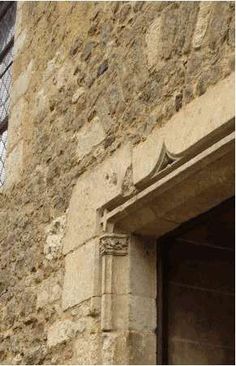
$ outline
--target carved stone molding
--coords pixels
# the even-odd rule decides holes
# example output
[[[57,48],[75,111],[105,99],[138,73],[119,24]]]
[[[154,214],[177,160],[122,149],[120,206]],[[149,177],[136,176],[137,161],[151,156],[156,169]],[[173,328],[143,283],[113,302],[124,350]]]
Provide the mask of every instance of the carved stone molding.
[[[117,234],[111,233],[113,234],[106,234],[100,237],[100,246],[99,250],[101,256],[107,255],[122,256],[127,255],[128,251],[128,238],[126,235],[122,234]]]
[[[114,293],[114,281],[119,283],[119,279],[120,273],[123,273],[126,269],[128,249],[128,236],[123,234],[107,233],[100,237],[99,245],[100,245],[99,249],[102,260],[101,275],[102,279],[101,288],[102,293],[101,306],[101,325],[102,331],[110,331],[114,329],[115,317],[113,310],[113,305],[116,300],[116,293]],[[120,289],[123,294],[122,284]],[[118,261],[119,265],[117,268],[117,261]],[[118,259],[117,257],[123,257]]]
[[[235,115],[234,102],[235,96],[234,89],[234,82],[235,76],[233,72],[232,74],[209,89],[206,93],[195,99],[190,103],[183,107],[179,112],[174,114],[168,122],[163,127],[157,126],[147,138],[145,141],[135,146],[133,150],[133,183],[136,188],[141,188],[149,183],[151,179],[171,165],[178,161],[187,160],[203,151],[211,146],[215,143],[234,131],[234,119]]]
[[[125,202],[106,213],[106,220],[105,227],[112,224],[114,231],[117,226],[120,230],[141,235],[154,236],[158,238],[171,231],[184,222],[199,215],[234,195],[235,191],[234,186],[234,150],[235,134],[233,132],[189,160],[185,160],[183,164],[178,166],[160,179],[156,181]]]
[[[162,148],[161,151],[160,156],[155,167],[153,169],[149,176],[153,176],[157,175],[157,174],[173,164],[181,159],[183,157],[176,157],[170,153],[166,147],[165,143],[163,142]]]

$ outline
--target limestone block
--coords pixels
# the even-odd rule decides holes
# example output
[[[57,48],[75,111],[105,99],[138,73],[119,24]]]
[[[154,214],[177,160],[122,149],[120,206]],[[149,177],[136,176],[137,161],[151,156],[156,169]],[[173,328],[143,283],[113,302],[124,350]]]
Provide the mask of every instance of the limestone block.
[[[73,322],[70,320],[63,320],[55,323],[49,328],[48,333],[48,347],[50,348],[67,340],[73,337],[75,333],[75,328]]]
[[[99,318],[92,317],[91,314],[91,313],[84,317],[80,312],[79,313],[78,317],[81,317],[74,323],[74,327],[76,331],[76,334],[83,334],[87,332],[94,333],[98,331],[98,326],[99,328],[100,324]]]
[[[154,299],[156,298],[157,287],[156,278],[156,245],[155,240],[147,237],[133,236],[130,243],[129,262],[129,293],[136,296],[146,297]]]
[[[129,351],[129,360],[128,364],[139,365],[156,365],[156,349],[157,343],[156,334],[149,332],[130,332],[128,338],[127,342],[127,346]]]
[[[9,187],[10,186],[19,180],[22,173],[23,166],[23,141],[21,140],[7,156],[6,163],[6,177],[5,188]]]
[[[101,344],[100,335],[99,333],[96,333],[92,334],[84,334],[79,337],[77,337],[74,346],[74,363],[79,365],[85,364],[89,365],[90,364],[94,365],[97,364],[101,364]]]
[[[15,40],[14,42],[13,53],[14,58],[16,58],[23,48],[27,37],[27,33],[25,30],[21,32]]]
[[[22,135],[22,123],[24,114],[27,106],[27,102],[22,98],[13,106],[15,107],[11,108],[8,125],[8,151],[10,152],[12,149],[16,144],[23,136]]]
[[[102,337],[102,363],[107,365],[118,364],[137,364],[143,365],[148,364],[156,364],[156,335],[150,332],[144,332],[127,331],[123,332],[109,333],[104,333]]]
[[[112,329],[117,331],[118,330],[124,330],[128,328],[129,320],[129,303],[130,297],[127,295],[112,295]]]
[[[37,291],[37,309],[42,308],[48,304],[50,304],[60,299],[62,290],[61,287],[62,276],[62,272],[60,272],[55,275],[51,276],[40,284]]]
[[[167,150],[174,155],[179,156],[187,152],[188,149],[202,139],[221,127],[235,117],[235,108],[234,104],[235,96],[235,75],[233,72],[231,75],[220,82],[213,87],[209,88],[206,93],[195,100],[184,108],[166,125],[165,136],[165,142]]]
[[[23,26],[22,18],[23,10],[23,4],[25,3],[21,2],[17,2],[16,16],[15,27],[15,39],[16,37],[17,39],[20,34],[22,30]]]
[[[110,333],[108,332],[103,334],[102,339],[102,363],[107,365],[122,364],[128,364],[127,340],[127,333],[124,332],[120,333],[122,332]]]
[[[128,215],[125,207],[125,211],[123,211],[125,205],[121,206],[117,211],[119,217],[120,215],[119,211],[123,213],[123,218],[118,218],[118,228],[124,232],[131,232],[135,234],[139,233],[138,234],[150,236],[156,236],[160,237],[166,233],[171,231],[178,225],[173,221],[164,218],[160,219],[159,212],[155,211],[150,203],[144,205],[144,202],[140,202],[138,195],[132,199],[131,198],[132,206],[129,211]],[[156,224],[158,219],[158,225]]]
[[[18,99],[25,94],[27,90],[31,79],[33,67],[33,61],[31,60],[27,67],[25,69],[14,82],[12,86],[11,97],[11,105],[14,106]]]
[[[33,112],[35,117],[35,118],[39,118],[39,120],[42,120],[47,114],[49,110],[49,101],[47,87],[46,85],[45,88],[40,89],[35,96],[35,103]]]
[[[56,74],[54,71],[53,80],[53,81],[56,86],[59,90],[63,88],[67,85],[69,80],[71,77],[71,72],[74,67],[73,63],[68,59],[66,59],[66,60],[61,67],[59,64],[57,65],[60,66],[56,71]]]
[[[156,299],[140,296],[134,296],[130,295],[129,298],[129,330],[150,331],[155,331],[156,327],[157,316],[156,311]]]
[[[58,217],[51,222],[50,225],[47,226],[45,230],[46,234],[46,241],[44,245],[44,252],[46,259],[50,261],[51,260],[56,259],[60,257],[62,253],[62,240],[64,235],[64,231],[66,222],[66,215],[61,215],[63,216]]]
[[[97,244],[96,240],[92,240],[84,245],[73,252],[68,254],[65,259],[65,273],[63,289],[62,302],[62,306],[64,310],[96,295],[94,288],[94,284],[96,273],[96,269],[97,265],[96,261],[98,261]]]
[[[77,136],[78,144],[77,153],[78,157],[80,160],[86,155],[92,151],[92,149],[104,140],[106,136],[105,132],[98,118],[99,117],[95,117],[90,123],[89,125],[86,125],[82,127],[82,129],[78,132]]]
[[[163,149],[169,152],[171,156],[178,158],[184,156],[190,148],[196,148],[198,143],[208,136],[209,140],[214,133],[218,132],[220,128],[224,129],[226,124],[233,119],[235,114],[234,107],[234,72],[231,75],[213,87],[209,88],[206,93],[188,104],[172,117],[166,125],[162,128],[156,127],[144,143],[141,143],[134,148],[133,153],[133,174],[134,184],[139,184],[153,174],[159,169],[162,158]]]
[[[113,258],[113,262],[112,285],[112,292],[115,294],[121,295],[123,294],[127,294],[129,289],[128,288],[128,256],[118,256]]]
[[[161,153],[163,148],[164,140],[164,129],[159,129],[153,131],[146,141],[134,147],[133,152],[133,174],[134,184],[136,184],[153,173],[154,169],[158,166],[161,160]]]
[[[146,37],[146,42],[147,46],[146,51],[147,56],[148,66],[151,67],[157,63],[158,56],[159,52],[160,34],[161,22],[161,17],[157,17],[150,26],[147,32]]]
[[[101,300],[101,327],[102,331],[111,331],[122,330],[127,329],[128,325],[129,295],[119,295],[107,294],[103,294]]]
[[[122,191],[122,184],[127,170],[131,163],[131,150],[130,145],[126,145],[115,152],[114,155],[107,159],[93,170],[80,176],[72,194],[68,212],[66,233],[63,242],[63,250],[64,254],[81,245],[96,234],[97,220],[97,215],[96,210],[106,203],[114,199],[120,195]]]
[[[202,44],[207,28],[209,20],[209,15],[210,17],[212,7],[212,3],[207,1],[204,1],[200,2],[200,8],[199,10],[198,17],[194,34],[193,39],[193,47],[195,48],[199,48]]]
[[[83,87],[79,87],[78,89],[74,94],[72,98],[72,102],[74,105],[85,92],[85,89]]]
[[[63,44],[62,47],[59,49],[58,50],[53,58],[48,61],[47,66],[44,72],[43,78],[43,82],[47,81],[49,79],[53,78],[60,68],[61,68],[60,74],[58,78],[58,83],[59,81],[58,87],[64,86],[63,85],[63,81],[64,79],[63,74],[66,68],[63,64],[66,57],[66,53],[63,47]],[[57,76],[56,75],[55,81],[57,80]]]

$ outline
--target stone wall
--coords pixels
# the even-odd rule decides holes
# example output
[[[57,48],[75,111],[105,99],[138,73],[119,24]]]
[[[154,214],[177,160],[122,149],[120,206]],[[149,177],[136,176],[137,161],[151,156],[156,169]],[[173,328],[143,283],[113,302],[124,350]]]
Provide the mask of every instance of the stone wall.
[[[106,200],[111,200],[119,190],[124,196],[129,193],[129,158],[126,166],[120,167],[120,176],[110,173],[109,162],[116,149],[121,156],[129,154],[124,146],[128,143],[133,146],[146,138],[154,127],[162,127],[176,113],[219,81],[226,78],[234,69],[234,4],[230,2],[164,2],[19,2],[17,12],[15,53],[10,116],[6,183],[0,195],[0,363],[101,363],[103,359],[112,362],[111,348],[116,336],[102,338],[100,322],[100,292],[93,288],[99,273],[93,273],[93,282],[90,270],[96,260],[96,242],[90,233],[91,226],[96,226],[96,222],[91,222],[90,211],[104,204],[104,198],[92,194],[94,184],[107,184]],[[80,223],[76,218],[81,204],[88,214]],[[70,229],[79,235],[75,244],[69,236]],[[71,293],[67,293],[67,283],[76,283]],[[88,178],[91,171],[95,172],[96,181]],[[82,290],[75,286],[83,282]],[[88,244],[79,246],[77,240]],[[80,272],[84,277],[81,281]]]

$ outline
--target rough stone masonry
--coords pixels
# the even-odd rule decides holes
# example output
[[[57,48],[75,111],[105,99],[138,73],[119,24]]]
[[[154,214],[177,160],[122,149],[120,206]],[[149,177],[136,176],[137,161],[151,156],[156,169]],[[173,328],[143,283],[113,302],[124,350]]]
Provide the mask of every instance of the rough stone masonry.
[[[234,68],[234,2],[176,2],[162,1],[157,2],[19,2],[17,9],[14,68],[12,85],[7,164],[7,180],[0,193],[0,362],[8,364],[70,364],[122,362],[121,347],[115,348],[116,334],[102,336],[99,292],[94,296],[94,284],[99,274],[91,276],[90,270],[96,259],[96,242],[92,235],[88,237],[89,230],[95,223],[91,221],[90,210],[104,203],[102,198],[93,193],[93,184],[103,184],[103,177],[107,185],[107,199],[113,199],[119,190],[123,196],[130,194],[130,163],[120,168],[120,176],[113,174],[109,167],[109,162],[118,150],[120,155],[126,154],[125,147],[127,143],[133,146],[145,140],[154,127],[163,127],[172,116],[216,84],[230,75]],[[79,201],[87,213],[85,222],[76,222],[77,206],[73,212],[72,192],[78,191],[84,187]],[[78,236],[73,243],[68,236],[71,225],[78,228]],[[75,276],[80,288],[71,293],[69,285]],[[92,170],[97,180],[91,183],[87,178]]]

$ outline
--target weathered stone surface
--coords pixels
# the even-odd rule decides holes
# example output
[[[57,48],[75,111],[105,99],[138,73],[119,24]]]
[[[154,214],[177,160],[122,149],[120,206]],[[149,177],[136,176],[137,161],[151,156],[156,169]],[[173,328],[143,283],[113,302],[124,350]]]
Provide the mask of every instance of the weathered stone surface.
[[[21,51],[23,48],[27,37],[27,33],[26,31],[22,31],[19,35],[14,42],[14,46],[13,51],[14,57],[18,57],[17,56]]]
[[[152,331],[154,334],[156,327],[157,318],[156,305],[156,299],[140,296],[129,296],[129,329],[138,331],[143,332]]]
[[[65,275],[63,289],[62,301],[62,305],[63,309],[66,309],[82,302],[88,299],[93,296],[98,295],[94,291],[94,284],[96,272],[97,258],[97,244],[96,240],[92,240],[73,252],[67,255],[65,261]]]
[[[66,215],[61,215],[63,216],[58,217],[51,222],[45,229],[46,235],[46,241],[44,246],[44,250],[45,258],[50,261],[54,259],[56,259],[60,257],[62,253],[62,241],[64,234],[65,227],[66,221]]]
[[[100,76],[107,71],[108,67],[108,62],[106,59],[98,68],[97,74],[98,78]]]
[[[20,75],[16,81],[14,83],[12,89],[11,97],[11,101],[12,105],[14,105],[20,97],[24,95],[26,92],[28,88],[32,75],[33,65],[33,61],[30,61],[26,68]]]
[[[160,163],[162,160],[162,152],[164,147],[175,157],[180,157],[185,155],[189,148],[193,146],[220,127],[227,124],[234,116],[234,73],[215,86],[211,88],[203,95],[189,104],[178,113],[172,117],[168,124],[161,129],[156,128],[144,143],[140,144],[134,148],[133,155],[133,170],[134,184],[138,184],[147,177],[159,169]],[[145,155],[145,159],[141,158]]]
[[[141,364],[139,365],[146,364],[155,365],[156,363],[156,351],[157,345],[156,338],[156,334],[145,332],[147,333],[133,332],[129,334],[127,343],[130,351],[129,358],[129,363],[132,364]]]
[[[130,146],[126,145],[120,149],[112,156],[99,166],[99,168],[81,176],[76,185],[73,192],[68,213],[68,223],[65,234],[63,252],[67,253],[71,250],[81,245],[87,240],[96,234],[97,222],[97,217],[96,210],[105,203],[114,199],[122,193],[122,183],[127,169],[131,163],[131,153]],[[95,187],[99,187],[98,191]]]
[[[161,159],[161,154],[163,150],[164,138],[164,133],[163,129],[158,129],[151,134],[146,141],[134,147],[133,152],[133,174],[134,184],[137,184],[144,179],[150,175],[154,171],[155,167],[160,165]],[[145,159],[141,158],[145,155]]]
[[[45,90],[45,88],[43,88],[39,90],[35,96],[35,102],[36,105],[34,109],[34,118],[39,119],[37,120],[41,121],[46,117],[49,112],[49,102],[48,98],[47,93]]]
[[[109,364],[107,365],[116,364],[128,364],[127,338],[127,334],[125,333],[118,334],[116,333],[111,333],[107,332],[109,333],[104,333],[102,337],[102,360],[103,364]]]
[[[23,26],[22,21],[23,6],[21,5],[24,5],[20,2],[18,3],[17,4],[16,18],[15,23],[15,37],[17,38],[20,34],[22,31]]]
[[[100,336],[97,332],[93,334],[84,334],[83,336],[77,337],[74,347],[74,362],[78,364],[101,364],[101,343]]]
[[[5,187],[9,187],[19,180],[21,176],[23,167],[23,143],[22,138],[13,149],[7,156],[6,163],[6,178]]]
[[[72,102],[73,104],[77,102],[81,96],[85,93],[85,89],[82,87],[80,87],[75,93],[72,98]]]
[[[49,348],[68,340],[74,336],[75,332],[74,325],[72,321],[70,320],[63,320],[54,324],[49,328],[48,333],[48,344]]]
[[[166,129],[166,136],[165,140],[166,146],[169,152],[175,155],[180,155],[186,153],[187,149],[218,128],[221,127],[228,122],[234,117],[234,73],[227,78],[212,88],[204,95],[199,98],[190,105],[187,106],[183,113],[176,115],[176,119],[173,119],[172,125],[170,130]],[[173,133],[174,129],[179,135]],[[189,122],[185,125],[186,119]]]
[[[129,293],[135,296],[139,296],[144,297],[155,299],[157,294],[156,293],[157,289],[156,276],[156,251],[155,240],[150,238],[146,237],[133,236],[130,242],[129,270]]]
[[[195,48],[199,48],[202,44],[204,37],[205,36],[209,20],[210,13],[212,9],[212,3],[210,2],[201,2],[200,5],[199,14],[198,12],[198,17],[194,34],[193,39],[193,45]]]
[[[89,124],[89,126],[85,125],[79,132],[77,135],[78,145],[77,151],[78,157],[78,159],[82,160],[84,156],[91,152],[91,150],[105,139],[106,135],[101,123],[97,117],[95,117]]]
[[[27,102],[23,99],[25,98],[21,98],[18,102],[11,110],[11,111],[8,124],[8,151],[9,153],[12,149],[22,137],[22,121],[27,108]]]
[[[149,68],[155,65],[157,61],[158,57],[159,50],[160,36],[160,32],[161,20],[158,16],[150,26],[146,36],[147,50],[147,56]]]
[[[112,295],[111,298],[111,330],[116,331],[120,331],[128,329],[129,325],[129,319],[130,301],[130,297],[126,295],[128,294],[125,294],[121,295]],[[107,316],[109,315],[107,311]]]
[[[62,288],[61,286],[63,277],[61,270],[60,272],[55,274],[51,276],[47,279],[43,281],[42,282],[39,286],[37,292],[37,308],[39,309],[44,307],[49,304],[53,303],[61,298]]]
[[[141,269],[130,274],[126,283],[126,272],[119,273],[119,263],[115,264],[113,287],[115,316],[113,321],[118,332],[108,334],[100,342],[101,323],[100,278],[98,252],[94,251],[94,261],[90,257],[93,245],[88,241],[89,250],[80,251],[80,247],[97,233],[99,214],[96,210],[108,202],[111,207],[135,192],[132,179],[141,184],[153,169],[161,150],[158,142],[165,125],[170,127],[170,146],[174,146],[173,152],[181,152],[189,143],[191,124],[177,118],[190,102],[208,93],[213,86],[229,76],[234,68],[234,4],[230,2],[213,3],[210,15],[205,18],[199,8],[199,2],[161,2],[124,3],[94,2],[18,2],[15,39],[16,55],[14,60],[11,102],[13,123],[9,118],[9,137],[6,184],[0,191],[0,362],[5,363],[39,364],[118,363],[155,363],[155,336],[149,332],[124,332],[127,306],[127,285],[132,282],[134,296],[143,297],[143,286],[152,294],[153,282],[144,278],[144,263],[134,255],[134,263]],[[139,214],[126,220],[132,228],[152,222],[144,234],[157,229],[156,223],[161,205],[167,209],[162,211],[175,219],[164,199],[152,209],[136,210]],[[147,150],[143,149],[136,162],[141,173],[132,167],[132,145],[141,144],[155,129],[155,137]],[[216,173],[210,182],[211,191],[200,201],[206,204],[210,197],[220,201],[224,192],[214,191],[214,183],[220,179]],[[53,280],[58,272],[65,270],[63,302],[68,307],[63,311],[57,283]],[[184,220],[188,209],[192,215],[198,213],[198,202],[192,207],[186,207],[182,196],[178,207]],[[173,226],[173,222],[159,219],[158,234],[168,232]],[[203,122],[196,118],[194,132],[199,127],[203,134],[218,126],[217,122],[203,129]],[[226,104],[224,95],[215,110],[216,122]],[[63,222],[56,223],[68,210],[68,217],[63,239]],[[227,173],[222,179],[225,192],[229,188]],[[101,125],[93,131],[94,117]],[[46,340],[49,329],[50,348]],[[96,262],[90,269],[83,267]],[[134,285],[135,275],[140,280]],[[84,152],[79,156],[78,151],[82,148]],[[173,114],[178,122],[172,122]],[[171,204],[176,203],[174,194]],[[81,136],[79,146],[77,136]],[[70,271],[70,262],[74,269]]]

